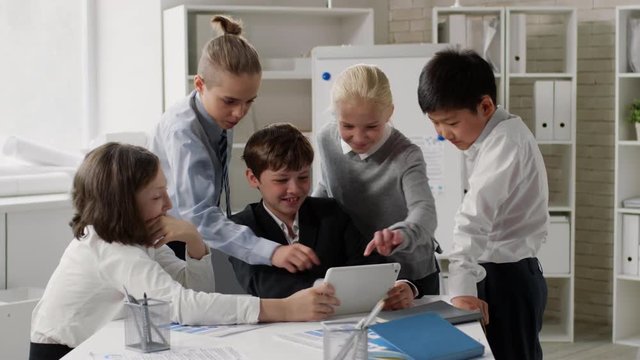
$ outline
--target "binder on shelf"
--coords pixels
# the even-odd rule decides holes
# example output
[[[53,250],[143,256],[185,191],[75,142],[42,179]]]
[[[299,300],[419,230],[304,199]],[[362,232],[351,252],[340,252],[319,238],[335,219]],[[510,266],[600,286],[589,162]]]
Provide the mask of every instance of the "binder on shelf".
[[[467,48],[467,41],[466,37],[467,33],[466,26],[466,15],[462,14],[449,14],[449,20],[447,24],[447,32],[446,30],[448,41],[445,41],[451,44],[459,44],[463,48]]]
[[[640,237],[640,215],[630,214],[623,214],[622,217],[622,274],[637,276],[639,275],[638,261]]]
[[[551,140],[554,138],[553,133],[554,128],[553,124],[554,116],[554,106],[551,105],[554,103],[554,81],[534,81],[534,107],[535,129],[535,135],[538,140]]]
[[[471,49],[482,56],[484,49],[484,39],[483,18],[479,16],[466,16],[466,48]]]
[[[548,236],[543,242],[538,252],[537,256],[540,261],[545,274],[569,274],[571,265],[570,260],[570,228],[568,216],[550,216],[550,222]]]
[[[572,106],[571,102],[572,94],[572,81],[555,81],[554,84],[553,121],[553,135],[555,140],[571,140],[572,114]]]
[[[425,313],[418,315],[412,316],[370,326],[369,328],[401,351],[415,360],[455,359],[468,359],[480,356],[484,353],[484,346],[455,327],[435,313]]]
[[[510,19],[510,39],[509,43],[511,51],[509,60],[510,70],[511,73],[526,73],[526,39],[527,35],[526,22],[526,14],[511,14]]]

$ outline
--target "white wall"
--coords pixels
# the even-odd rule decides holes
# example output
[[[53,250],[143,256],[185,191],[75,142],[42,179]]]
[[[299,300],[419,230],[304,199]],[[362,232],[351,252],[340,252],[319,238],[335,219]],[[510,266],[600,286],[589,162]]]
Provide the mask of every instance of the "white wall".
[[[150,131],[162,115],[163,101],[162,78],[161,15],[160,1],[155,0],[95,0],[96,30],[96,110],[98,118],[98,132],[141,131]]]
[[[32,0],[28,1],[0,1],[0,43],[2,47],[2,54],[0,58],[0,136],[18,135],[36,140],[46,144],[69,150],[81,147],[82,139],[83,89],[82,66],[82,22],[83,0],[67,0],[63,2],[44,0]]]

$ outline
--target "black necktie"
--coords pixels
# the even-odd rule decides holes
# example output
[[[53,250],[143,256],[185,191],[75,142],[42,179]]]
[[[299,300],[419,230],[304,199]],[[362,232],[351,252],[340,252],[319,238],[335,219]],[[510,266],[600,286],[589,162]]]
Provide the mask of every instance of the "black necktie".
[[[226,206],[226,213],[228,217],[231,215],[230,206],[230,194],[229,187],[227,155],[228,146],[227,137],[227,130],[222,130],[218,146],[218,153],[219,157],[222,167],[222,188],[225,194]]]

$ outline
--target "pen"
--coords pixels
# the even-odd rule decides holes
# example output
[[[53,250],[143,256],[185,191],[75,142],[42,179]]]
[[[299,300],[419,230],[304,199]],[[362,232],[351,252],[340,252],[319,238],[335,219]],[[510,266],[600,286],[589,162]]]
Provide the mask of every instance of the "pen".
[[[357,329],[360,330],[369,326],[380,312],[384,306],[385,300],[386,299],[380,299],[376,304],[372,310],[368,315],[368,316],[360,320],[356,326]]]
[[[133,317],[134,325],[139,336],[142,348],[146,350],[146,344],[143,343],[143,336],[142,329],[138,321],[136,309],[129,307],[129,308],[131,312],[131,316]],[[126,302],[130,304],[139,305],[139,303],[134,297],[129,294],[125,286],[123,284],[123,288],[125,292],[125,298]]]
[[[143,295],[143,300],[142,307],[144,314],[143,313],[144,318],[143,325],[144,325],[145,341],[146,345],[151,344],[152,340],[151,331],[151,326],[148,308],[148,301],[146,291]]]
[[[345,342],[340,352],[336,355],[335,360],[343,360],[346,356],[352,347],[352,343],[363,329],[366,329],[373,321],[382,309],[384,306],[385,298],[379,300],[368,315],[360,320],[356,325],[353,332]],[[364,336],[367,336],[366,331]]]

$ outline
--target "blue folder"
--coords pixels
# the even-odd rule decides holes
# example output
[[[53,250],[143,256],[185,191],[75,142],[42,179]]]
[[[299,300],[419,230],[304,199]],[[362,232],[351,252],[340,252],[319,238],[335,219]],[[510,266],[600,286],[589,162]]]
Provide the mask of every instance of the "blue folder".
[[[455,327],[435,313],[425,313],[370,326],[371,329],[394,346],[415,360],[449,360],[468,359],[484,355],[484,346]]]

